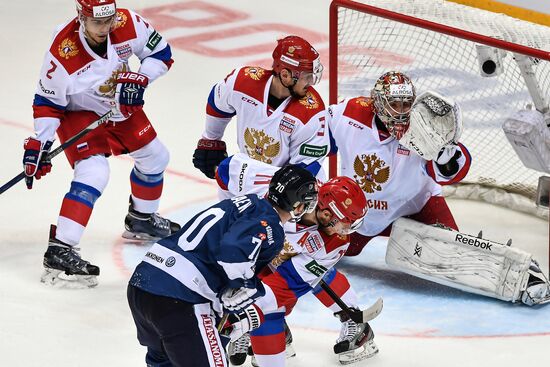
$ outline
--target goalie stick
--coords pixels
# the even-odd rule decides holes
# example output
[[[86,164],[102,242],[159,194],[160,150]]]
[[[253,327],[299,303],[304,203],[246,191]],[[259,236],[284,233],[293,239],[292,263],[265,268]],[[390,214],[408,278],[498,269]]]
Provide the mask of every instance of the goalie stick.
[[[78,140],[99,126],[107,122],[114,113],[112,110],[106,113],[100,117],[78,133],[66,141],[48,154],[48,158],[53,158],[60,153],[73,144]],[[23,171],[5,184],[0,188],[0,195],[6,191],[17,183],[25,178],[25,172]]]
[[[352,309],[347,305],[343,301],[330,287],[324,280],[320,280],[320,286],[350,318],[352,320],[357,323],[366,323],[372,320],[378,316],[381,312],[383,307],[383,302],[382,298],[378,298],[376,302],[365,310],[356,310]]]

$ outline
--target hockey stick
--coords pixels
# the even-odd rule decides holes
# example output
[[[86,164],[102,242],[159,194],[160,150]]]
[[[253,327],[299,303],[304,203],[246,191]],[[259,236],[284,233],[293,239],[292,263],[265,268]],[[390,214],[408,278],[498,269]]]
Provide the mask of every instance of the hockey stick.
[[[111,110],[106,113],[100,117],[78,133],[66,141],[48,154],[48,158],[52,158],[59,154],[78,140],[96,128],[100,125],[104,124],[115,113]],[[16,176],[9,181],[0,188],[0,194],[4,193],[7,190],[13,186],[17,183],[25,178],[25,172],[22,172]]]
[[[330,287],[324,280],[320,280],[320,286],[350,318],[352,320],[357,323],[366,323],[371,320],[377,317],[381,313],[383,306],[383,302],[382,298],[378,298],[376,302],[365,310],[356,310],[352,309],[347,305],[343,301]]]

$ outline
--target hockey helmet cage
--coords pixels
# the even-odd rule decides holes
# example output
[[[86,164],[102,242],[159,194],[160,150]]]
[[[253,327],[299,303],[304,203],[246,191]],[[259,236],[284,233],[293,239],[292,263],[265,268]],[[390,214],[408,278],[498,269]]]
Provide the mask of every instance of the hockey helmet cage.
[[[313,212],[317,204],[318,194],[318,190],[315,177],[308,170],[296,165],[286,165],[277,171],[273,176],[269,185],[267,197],[270,201],[283,210],[288,211],[291,215],[293,221],[299,220],[303,214]],[[304,210],[300,213],[295,213],[295,209],[299,207],[301,203],[305,205]]]
[[[391,71],[382,75],[376,82],[374,87],[371,92],[371,96],[374,102],[374,107],[377,115],[387,128],[389,133],[398,140],[405,134],[409,127],[409,121],[411,109],[416,97],[415,88],[410,78],[401,72]]]
[[[103,18],[112,16],[116,14],[116,0],[75,0],[76,4],[77,12],[82,15],[87,17],[96,18]]]
[[[345,234],[353,232],[360,227],[367,212],[367,203],[366,198],[361,188],[355,180],[345,176],[338,176],[329,180],[319,188],[318,208],[322,210],[329,210],[335,218],[344,224],[347,230]]]
[[[273,52],[273,69],[276,74],[280,73],[282,69],[286,69],[290,70],[294,79],[298,80],[302,73],[310,74],[312,79],[310,84],[315,85],[321,80],[323,69],[320,59],[320,55],[310,43],[299,36],[291,35],[277,41],[277,45]]]

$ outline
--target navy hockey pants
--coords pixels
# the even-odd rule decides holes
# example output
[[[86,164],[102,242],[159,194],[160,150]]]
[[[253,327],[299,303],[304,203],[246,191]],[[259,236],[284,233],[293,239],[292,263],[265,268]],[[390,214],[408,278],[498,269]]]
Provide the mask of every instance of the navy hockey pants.
[[[128,284],[127,297],[137,331],[138,342],[147,347],[146,362],[148,367],[227,367],[227,361],[225,353],[225,346],[228,338],[220,338],[216,328],[216,320],[209,304],[193,304],[177,299],[152,294]]]

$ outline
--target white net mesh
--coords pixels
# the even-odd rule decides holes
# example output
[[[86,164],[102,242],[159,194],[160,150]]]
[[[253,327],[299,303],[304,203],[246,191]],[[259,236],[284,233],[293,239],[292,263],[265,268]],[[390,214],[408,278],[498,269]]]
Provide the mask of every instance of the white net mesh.
[[[386,71],[394,69],[409,74],[419,93],[428,90],[433,90],[456,100],[461,106],[464,118],[464,130],[461,140],[470,150],[473,160],[471,170],[464,182],[497,188],[533,199],[535,195],[538,178],[541,173],[525,168],[504,136],[501,126],[506,117],[532,103],[532,99],[511,52],[502,50],[504,73],[493,77],[482,77],[480,73],[475,42],[470,41],[379,17],[363,12],[340,7],[338,11],[338,61],[336,69],[338,76],[338,101],[349,96],[368,95],[376,79]],[[372,0],[362,2],[366,4],[487,36],[543,50],[550,50],[550,28],[515,19],[510,17],[439,0]],[[544,96],[550,96],[550,62],[532,58],[535,75]],[[331,72],[336,71],[331,64]]]

